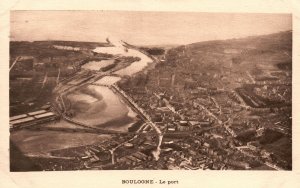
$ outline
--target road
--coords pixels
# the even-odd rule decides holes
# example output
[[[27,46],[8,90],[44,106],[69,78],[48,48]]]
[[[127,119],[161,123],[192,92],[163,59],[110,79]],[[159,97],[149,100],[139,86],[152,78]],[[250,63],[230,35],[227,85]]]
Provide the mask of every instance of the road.
[[[117,86],[118,85],[113,84],[112,87],[113,88],[125,99],[126,99],[129,104],[134,107],[135,111],[137,111],[146,122],[147,123],[155,130],[157,135],[158,135],[158,144],[156,150],[155,149],[152,153],[156,161],[157,160],[158,160],[160,155],[161,149],[160,147],[162,143],[163,135],[161,131],[154,122],[153,123],[149,115],[134,102],[124,91]]]
[[[113,84],[111,87],[116,91],[129,103],[132,108],[141,115],[141,116],[146,122],[146,123],[150,124],[151,127],[156,131],[158,135],[160,135],[162,134],[160,130],[155,123],[153,123],[149,115],[133,101],[133,99],[127,95],[124,91],[117,86],[118,85]]]
[[[13,63],[9,69],[10,72],[12,69],[21,57],[19,56],[18,56]]]

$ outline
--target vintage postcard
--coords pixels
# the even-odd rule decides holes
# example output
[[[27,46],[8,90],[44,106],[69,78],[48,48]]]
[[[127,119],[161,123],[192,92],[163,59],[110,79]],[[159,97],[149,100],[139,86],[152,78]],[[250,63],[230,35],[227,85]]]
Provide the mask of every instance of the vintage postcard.
[[[260,170],[292,170],[292,18],[291,14],[215,13],[108,11],[11,11],[9,92],[10,100],[10,171],[48,170],[123,169],[194,169],[225,170],[229,169]]]
[[[60,172],[72,179],[72,172],[82,173],[85,178],[90,172],[99,179],[116,174],[128,173],[134,175],[123,177],[119,174],[113,186],[150,186],[189,187],[196,184],[197,178],[204,178],[206,171],[212,170],[209,176],[231,173],[236,175],[248,173],[259,175],[297,173],[297,158],[294,159],[296,130],[293,113],[296,104],[292,96],[296,87],[294,82],[296,65],[293,58],[295,53],[295,19],[292,11],[274,12],[250,12],[246,11],[226,12],[221,11],[151,10],[114,10],[110,9],[76,10],[11,9],[7,11],[9,25],[7,47],[7,62],[2,62],[7,68],[6,72],[9,98],[3,98],[8,106],[7,124],[3,124],[7,131],[7,156],[8,172],[20,176],[33,173],[36,179],[38,174],[55,174]],[[190,180],[195,181],[190,185],[184,183],[180,173],[191,174]],[[294,175],[285,178],[296,187]],[[168,176],[154,177],[153,175],[173,173],[178,173]],[[144,174],[140,178],[133,174]]]

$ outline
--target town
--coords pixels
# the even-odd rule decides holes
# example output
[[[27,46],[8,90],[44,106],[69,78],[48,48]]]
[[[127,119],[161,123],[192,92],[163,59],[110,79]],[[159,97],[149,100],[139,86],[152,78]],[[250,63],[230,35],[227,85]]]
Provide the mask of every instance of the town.
[[[70,139],[82,139],[89,143],[68,144],[68,141],[57,139],[60,144],[66,143],[66,146],[56,148],[52,146],[46,151],[24,153],[24,160],[29,158],[39,170],[127,169],[242,170],[292,170],[291,146],[292,130],[292,102],[291,45],[292,33],[288,31],[269,35],[250,38],[220,41],[202,42],[170,48],[148,48],[134,46],[122,41],[121,56],[103,52],[95,52],[94,48],[107,49],[117,46],[111,40],[104,44],[89,44],[82,48],[69,44],[65,45],[60,43],[48,44],[51,50],[64,52],[74,59],[71,67],[68,60],[59,67],[49,67],[52,61],[59,61],[63,59],[44,58],[47,63],[35,63],[37,59],[15,53],[11,63],[15,67],[10,74],[16,84],[12,85],[10,91],[14,97],[14,87],[19,88],[26,80],[22,79],[24,70],[28,71],[53,69],[35,79],[37,83],[48,89],[48,94],[43,99],[22,101],[11,98],[11,115],[10,120],[11,140],[22,152],[22,146],[26,148],[18,137],[26,139],[26,135],[58,132]],[[138,71],[133,68],[133,64],[147,62]],[[28,107],[20,108],[25,104],[35,110],[27,111]],[[92,142],[87,137],[96,137]],[[111,101],[103,105],[102,100]],[[98,136],[106,136],[98,141]],[[48,76],[52,74],[52,81]],[[104,117],[103,113],[110,114]]]

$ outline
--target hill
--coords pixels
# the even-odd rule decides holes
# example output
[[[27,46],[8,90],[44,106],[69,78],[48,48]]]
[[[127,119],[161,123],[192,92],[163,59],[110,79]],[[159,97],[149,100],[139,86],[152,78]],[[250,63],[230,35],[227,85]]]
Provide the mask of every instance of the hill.
[[[292,113],[292,31],[288,31],[273,34],[236,39],[200,42],[181,46],[167,50],[162,61],[158,62],[152,70],[146,70],[142,73],[119,84],[121,88],[134,98],[138,104],[145,108],[146,113],[154,114],[157,107],[172,106],[176,115],[164,112],[162,116],[163,123],[169,127],[176,127],[176,119],[197,122],[210,122],[212,126],[220,126],[213,134],[223,135],[222,144],[231,139],[238,146],[252,145],[251,143],[259,143],[259,147],[251,147],[256,153],[254,158],[249,159],[249,154],[237,152],[234,156],[242,156],[241,161],[257,160],[270,162],[284,169],[291,169],[292,161],[291,149]],[[258,141],[266,139],[270,130],[276,135],[281,135],[280,140],[271,140],[268,144]],[[225,150],[233,149],[234,145],[221,147]],[[229,157],[229,160],[237,160],[238,157]],[[158,94],[164,101],[155,98]],[[164,104],[165,100],[169,101]],[[270,156],[263,160],[266,156]]]

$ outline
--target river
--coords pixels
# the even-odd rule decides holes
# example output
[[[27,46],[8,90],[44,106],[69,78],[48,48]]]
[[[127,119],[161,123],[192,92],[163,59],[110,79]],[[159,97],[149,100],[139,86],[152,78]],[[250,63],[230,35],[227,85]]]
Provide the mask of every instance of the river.
[[[66,96],[71,103],[71,109],[76,112],[73,118],[75,120],[96,128],[102,128],[116,130],[120,131],[127,132],[130,125],[136,121],[136,114],[122,101],[120,97],[113,92],[109,87],[94,85],[88,85],[88,86],[78,89],[71,93]]]
[[[109,39],[110,43],[114,45],[111,47],[99,47],[95,49],[94,48],[94,52],[102,53],[106,53],[116,55],[118,55],[130,57],[138,57],[141,59],[138,61],[136,61],[131,64],[123,69],[119,70],[115,72],[114,73],[120,76],[131,76],[136,73],[142,71],[149,63],[153,63],[153,60],[149,57],[143,53],[135,49],[129,48],[127,48],[125,44],[120,40],[112,39],[114,40]],[[163,136],[160,130],[155,124],[151,123],[151,126],[154,128],[158,135],[158,144],[156,149],[152,153],[155,160],[158,160],[160,155],[161,149],[160,147],[162,142]]]
[[[130,76],[144,69],[149,63],[153,63],[152,59],[136,49],[126,48],[124,43],[120,41],[114,40],[111,43],[115,46],[111,47],[100,47],[93,50],[96,52],[111,54],[117,56],[138,57],[141,59],[120,70],[113,73],[118,76],[105,76],[94,83],[97,85],[90,85],[83,88],[79,88],[72,92],[67,94],[72,106],[77,113],[73,118],[78,121],[81,121],[92,126],[116,130],[127,131],[127,129],[131,124],[135,122],[135,118],[136,114],[114,93],[108,87],[100,86],[101,85],[111,85],[120,80],[120,76]],[[74,143],[74,139],[84,137],[84,139],[77,139],[83,141],[81,144],[86,144],[84,135],[86,135],[93,140],[97,141],[99,136],[91,134],[72,134],[74,137],[70,139],[66,139],[71,142],[69,143],[56,144],[47,149],[38,148],[37,150],[33,150],[33,148],[37,148],[34,143],[48,142],[49,138],[44,136],[36,137],[35,142],[27,142],[22,144],[17,142],[18,147],[26,153],[34,153],[39,152],[44,153],[50,150],[69,147],[70,143]],[[97,70],[114,62],[111,60],[104,60],[99,62],[93,61],[88,63],[82,67],[83,69]],[[158,160],[160,153],[160,146],[162,142],[162,136],[158,127],[154,123],[152,126],[156,131],[159,137],[158,144],[156,150],[152,153],[155,159]],[[16,133],[18,136],[27,134],[28,140],[32,139],[31,134],[35,137],[35,134],[31,131],[27,130]],[[64,133],[59,133],[55,139],[60,142],[62,138],[71,135]],[[48,132],[44,135],[49,136]],[[42,134],[42,132],[37,132],[38,134]],[[56,123],[60,125],[60,122]],[[98,137],[96,139],[92,137]],[[88,144],[90,144],[89,140]]]
[[[83,69],[94,70],[100,70],[102,68],[114,63],[114,60],[112,59],[108,59],[110,60],[93,61],[91,61],[87,63],[82,66]]]
[[[121,76],[131,76],[136,73],[144,69],[148,64],[149,63],[153,63],[153,60],[149,57],[146,55],[135,49],[124,47],[126,46],[122,41],[114,39],[112,41],[110,38],[110,43],[115,46],[109,47],[98,47],[92,51],[99,53],[105,53],[115,55],[130,57],[138,57],[141,59],[138,61],[136,61],[131,64],[123,69],[119,70],[115,72],[114,73]]]

